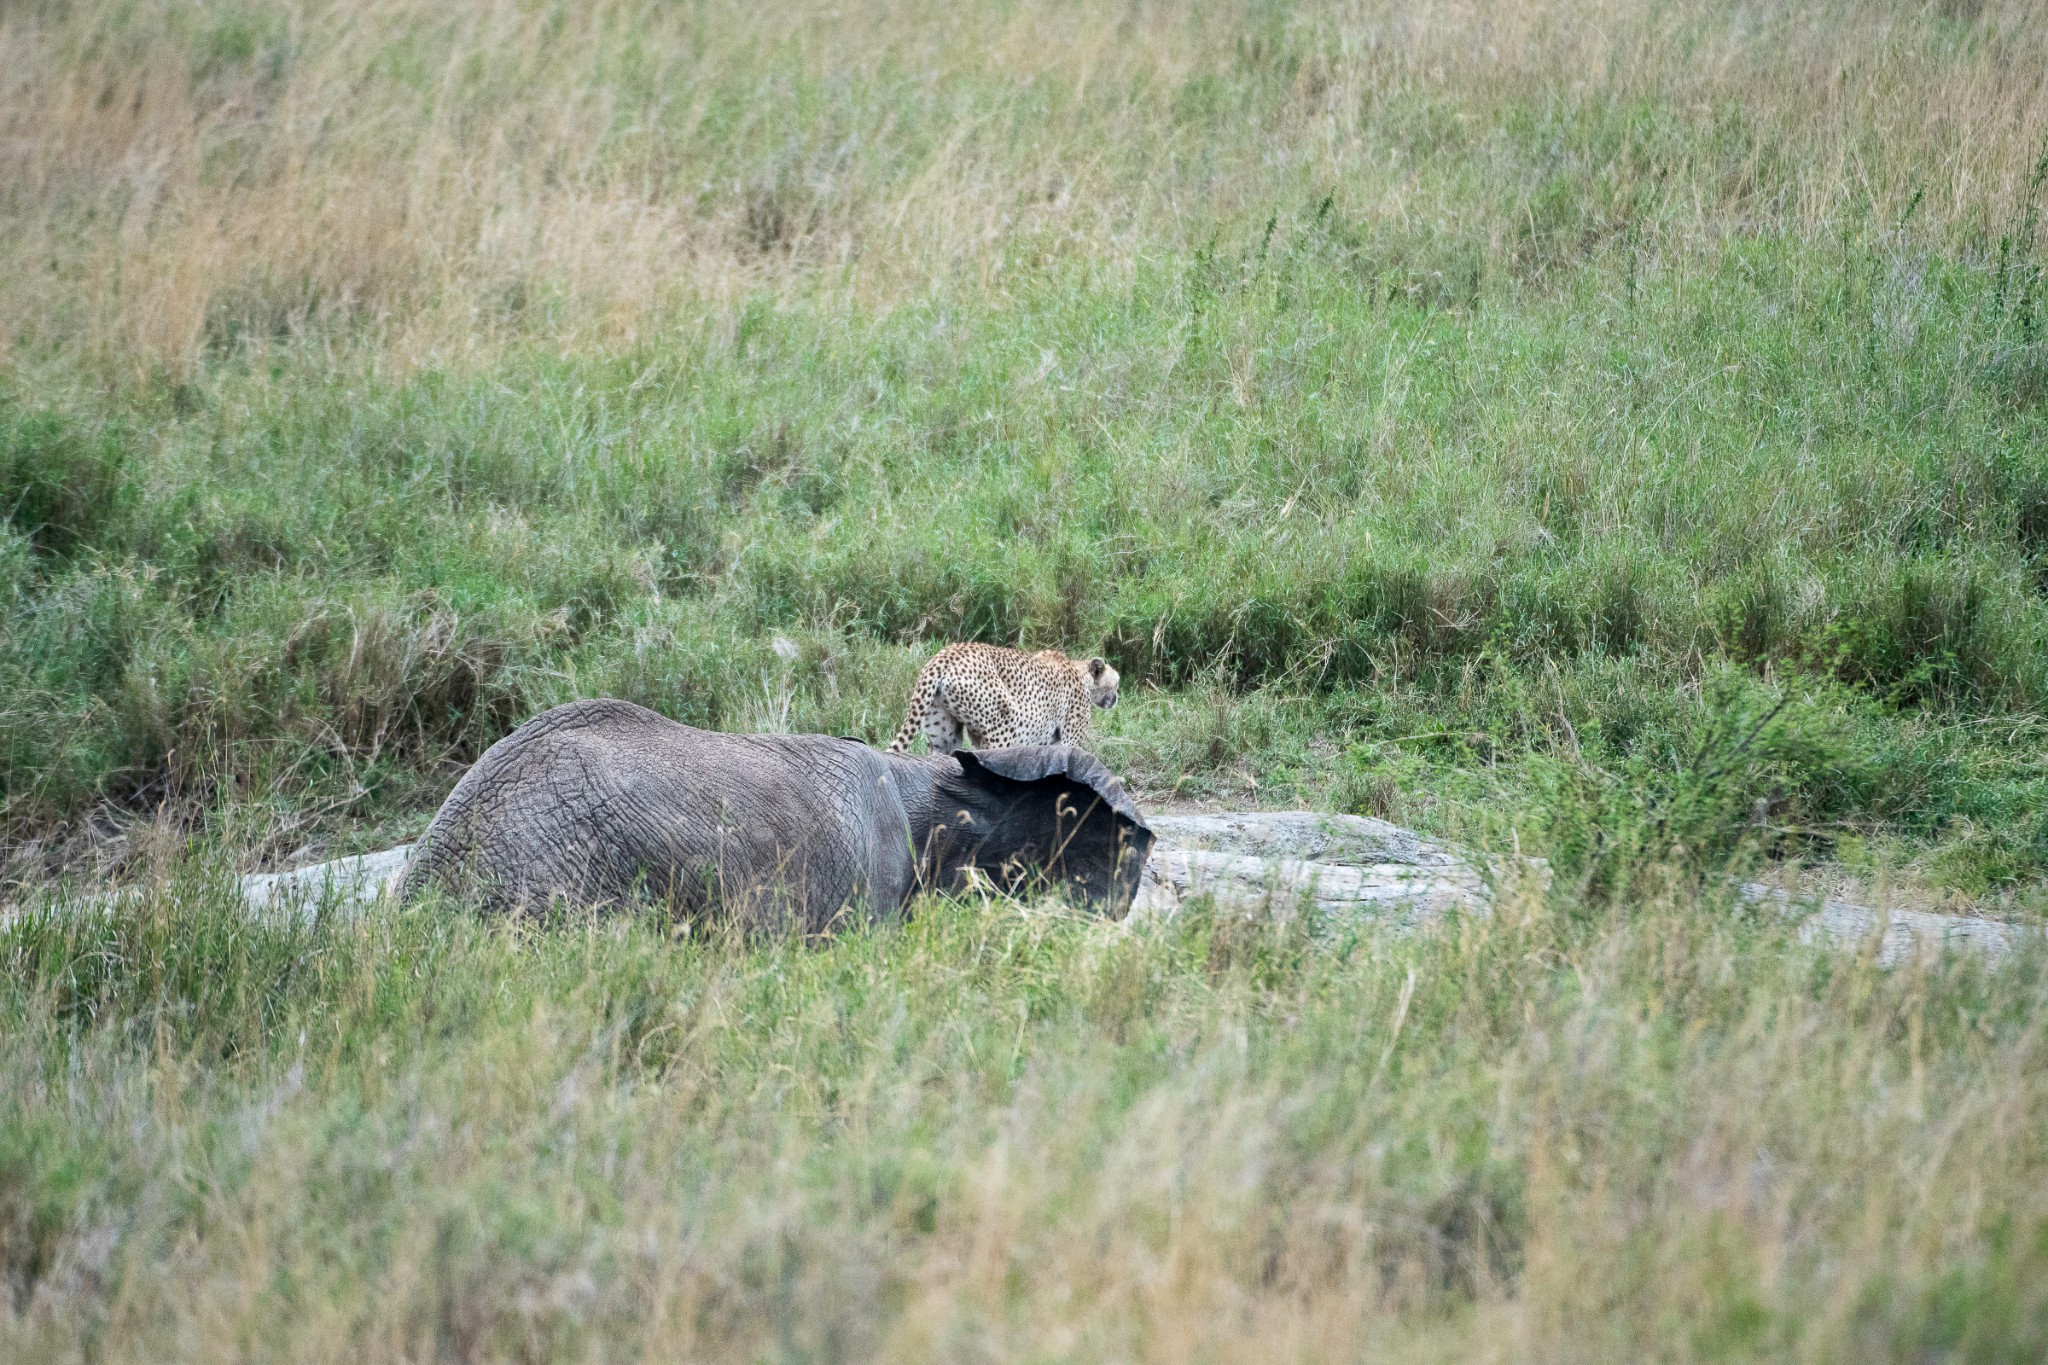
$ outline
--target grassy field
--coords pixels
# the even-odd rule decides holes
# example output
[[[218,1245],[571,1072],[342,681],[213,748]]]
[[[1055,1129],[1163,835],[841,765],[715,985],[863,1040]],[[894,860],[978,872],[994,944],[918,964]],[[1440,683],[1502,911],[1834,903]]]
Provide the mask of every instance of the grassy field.
[[[2048,18],[2025,0],[1145,3],[616,4],[29,0],[0,7],[0,894],[24,904],[89,875],[133,880],[149,908],[116,926],[31,920],[3,933],[0,1344],[34,1356],[988,1358],[2037,1358],[2048,1336],[2043,963],[1901,971],[1813,958],[1718,899],[1730,867],[1797,859],[1958,907],[2039,919],[2048,894]],[[527,715],[571,696],[622,695],[699,725],[887,736],[921,659],[959,637],[1106,653],[1127,681],[1097,747],[1150,798],[1349,809],[1552,860],[1550,888],[1514,888],[1502,916],[1421,942],[1212,915],[1128,932],[1010,906],[947,906],[825,946],[668,940],[654,922],[500,928],[441,906],[294,931],[237,927],[222,877],[411,838],[467,761]]]

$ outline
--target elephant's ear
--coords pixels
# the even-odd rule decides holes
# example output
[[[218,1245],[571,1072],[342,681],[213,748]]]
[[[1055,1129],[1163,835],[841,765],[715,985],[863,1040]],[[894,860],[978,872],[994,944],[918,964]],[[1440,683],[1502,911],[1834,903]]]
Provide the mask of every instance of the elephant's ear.
[[[1113,811],[1141,828],[1146,828],[1142,815],[1122,783],[1094,756],[1073,745],[1051,745],[956,751],[954,756],[970,774],[980,769],[1017,782],[1034,782],[1061,777],[1092,790]]]

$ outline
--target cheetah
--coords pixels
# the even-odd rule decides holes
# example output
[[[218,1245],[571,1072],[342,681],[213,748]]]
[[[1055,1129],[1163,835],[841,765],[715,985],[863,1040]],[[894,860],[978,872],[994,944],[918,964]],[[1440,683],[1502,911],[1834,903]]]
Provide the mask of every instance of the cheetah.
[[[888,747],[890,752],[906,753],[913,739],[921,732],[935,753],[944,753],[958,747],[963,733],[976,748],[1081,742],[1088,725],[1091,707],[1112,708],[1118,700],[1119,673],[1100,657],[1077,661],[1052,648],[1031,653],[980,643],[955,643],[940,650],[920,671],[913,689],[908,714]]]

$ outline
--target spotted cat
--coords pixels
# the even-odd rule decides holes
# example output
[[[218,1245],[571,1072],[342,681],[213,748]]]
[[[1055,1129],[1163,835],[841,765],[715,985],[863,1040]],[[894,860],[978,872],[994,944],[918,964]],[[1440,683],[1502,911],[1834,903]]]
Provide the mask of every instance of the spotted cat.
[[[963,733],[974,748],[1083,742],[1093,708],[1110,709],[1118,700],[1119,673],[1102,658],[1076,660],[1055,649],[1027,652],[980,643],[955,643],[940,650],[919,672],[911,697],[908,714],[888,747],[891,752],[906,752],[917,735],[922,734],[934,752],[945,753],[959,746]]]

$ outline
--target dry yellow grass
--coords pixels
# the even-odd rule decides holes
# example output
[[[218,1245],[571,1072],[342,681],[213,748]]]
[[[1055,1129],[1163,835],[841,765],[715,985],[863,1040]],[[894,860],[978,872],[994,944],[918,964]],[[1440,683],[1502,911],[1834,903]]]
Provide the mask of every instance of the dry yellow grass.
[[[144,0],[131,6],[9,6],[0,22],[0,343],[23,356],[72,351],[120,366],[188,368],[211,346],[311,333],[403,363],[468,356],[520,338],[576,350],[633,340],[702,302],[766,289],[887,301],[949,288],[1001,292],[1050,264],[1117,272],[1147,252],[1330,195],[1358,222],[1494,242],[1533,222],[1529,187],[1498,166],[1533,119],[1650,120],[1658,139],[1608,183],[1614,227],[1668,250],[1739,232],[1826,233],[1853,215],[1891,222],[1917,199],[1916,228],[1954,240],[2010,221],[2048,136],[2048,29],[2031,3],[1752,5],[1638,0],[1101,7],[1083,4],[791,4],[213,3]]]

